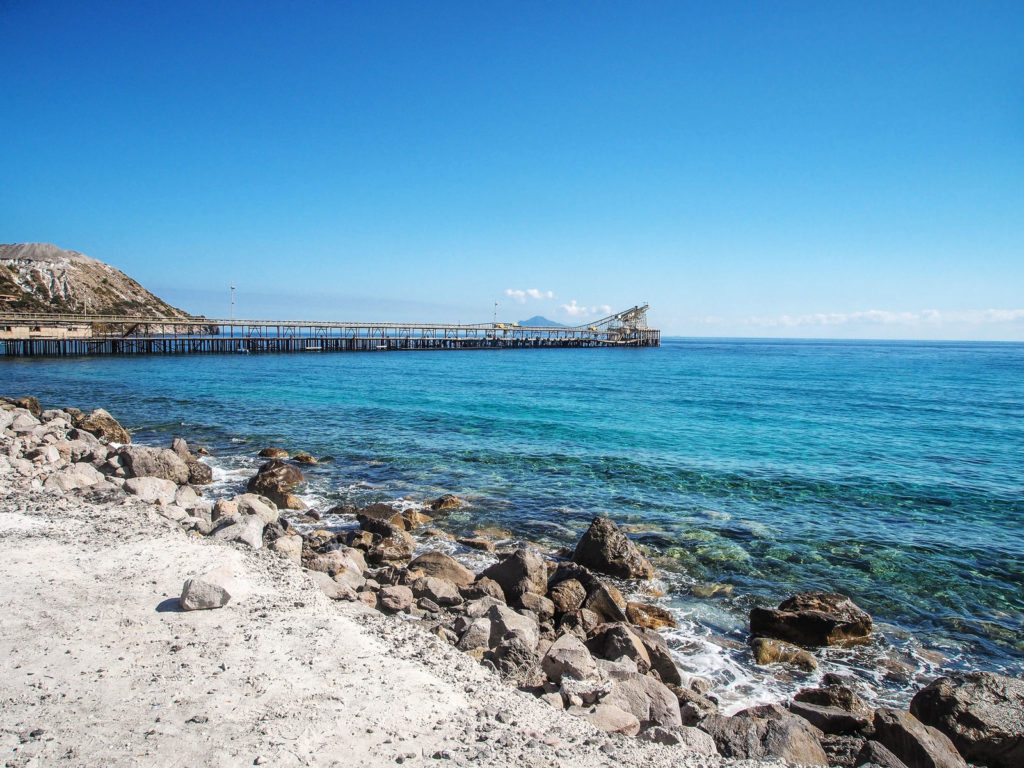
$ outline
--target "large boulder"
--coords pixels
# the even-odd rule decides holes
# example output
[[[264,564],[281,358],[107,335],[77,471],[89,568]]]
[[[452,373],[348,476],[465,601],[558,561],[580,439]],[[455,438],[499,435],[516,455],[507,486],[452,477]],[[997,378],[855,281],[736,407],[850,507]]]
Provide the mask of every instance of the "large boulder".
[[[856,713],[835,707],[823,706],[794,700],[789,703],[788,708],[792,713],[801,717],[827,734],[851,734],[859,732],[870,724],[872,717],[868,714]]]
[[[192,459],[186,462],[189,472],[189,477],[188,482],[193,485],[206,485],[213,482],[213,471],[210,466],[197,460]]]
[[[630,659],[634,662],[640,672],[646,674],[651,668],[651,661],[643,642],[630,630],[629,626],[623,623],[614,623],[600,626],[595,631],[593,636],[588,642],[588,647],[599,657],[610,660],[615,660],[625,657]]]
[[[385,503],[376,503],[360,510],[357,514],[357,519],[362,529],[381,535],[390,535],[390,531],[385,532],[385,527],[389,525],[405,531],[409,527],[402,513]]]
[[[36,397],[30,395],[15,399],[12,403],[19,407],[24,408],[30,412],[35,418],[39,419],[41,416],[41,405],[39,401]]]
[[[179,485],[189,483],[189,470],[187,464],[176,454],[171,450],[138,445],[123,447],[119,454],[124,469],[128,477],[155,477],[171,481]]]
[[[830,762],[820,742],[822,733],[804,720],[788,713],[779,707],[769,706],[746,710],[732,717],[715,714],[710,715],[701,720],[698,726],[713,738],[719,754],[725,757],[749,759],[778,758],[792,764],[827,766]]]
[[[873,723],[875,730],[874,739],[886,747],[909,768],[966,768],[966,762],[956,749],[952,741],[943,733],[935,728],[926,725],[909,713],[883,707],[875,712]]]
[[[125,481],[124,489],[128,494],[136,496],[143,501],[164,506],[174,504],[178,488],[172,481],[156,477],[133,477]]]
[[[569,675],[578,679],[585,679],[596,675],[598,670],[597,665],[587,648],[579,638],[571,633],[566,633],[556,640],[548,649],[541,661],[542,669],[550,680],[555,683],[559,683],[564,675]]]
[[[457,497],[452,494],[445,494],[429,503],[429,508],[433,511],[438,512],[456,508],[462,505],[463,502]]]
[[[881,768],[907,768],[906,764],[896,756],[887,748],[879,742],[872,740],[867,740],[854,759],[854,766],[869,766]]]
[[[861,641],[868,637],[872,628],[872,617],[847,597],[836,593],[813,591],[796,595],[780,603],[777,609],[755,608],[750,612],[750,629],[752,635],[775,638],[806,647],[828,646],[855,641]]]
[[[668,610],[654,605],[637,602],[628,602],[626,608],[626,617],[633,624],[654,630],[664,627],[676,628],[676,621]]]
[[[507,602],[512,605],[518,605],[523,594],[528,593],[544,595],[547,587],[547,568],[540,555],[528,549],[520,548],[483,571],[482,576],[493,580],[501,586]]]
[[[938,729],[951,739],[961,755],[970,762],[985,764],[991,768],[1017,768],[1024,765],[1024,681],[988,672],[974,672],[938,678],[915,695],[910,706],[911,713],[924,724]]]
[[[127,444],[131,442],[130,433],[121,425],[104,409],[96,409],[76,422],[75,428],[85,431],[114,443]]]
[[[539,628],[537,623],[532,619],[517,612],[505,605],[496,604],[490,606],[485,615],[491,622],[491,635],[488,646],[493,649],[503,640],[511,636],[521,638],[526,646],[532,649],[536,648],[539,638]]]
[[[584,608],[589,610],[596,614],[601,622],[627,622],[625,611],[627,603],[619,590],[611,584],[595,580],[583,605]]]
[[[664,726],[681,726],[682,722],[680,710],[677,698],[669,688],[652,677],[637,672],[621,671],[612,671],[607,674],[614,684],[611,691],[602,699],[602,703],[614,705],[637,716],[643,729],[655,725]]]
[[[576,546],[573,556],[573,561],[594,570],[620,578],[635,579],[652,579],[656,574],[655,569],[634,543],[627,538],[609,518],[595,517],[590,526]]]
[[[474,573],[447,554],[436,551],[430,551],[422,554],[411,561],[408,566],[409,570],[417,570],[426,576],[433,576],[450,581],[461,587],[468,587],[474,583],[475,577]]]
[[[581,608],[587,596],[586,590],[579,580],[573,579],[568,579],[554,585],[550,590],[549,597],[552,601],[557,615],[574,612]]]
[[[267,497],[279,507],[288,509],[305,507],[295,507],[297,501],[301,502],[290,492],[305,481],[303,473],[295,467],[279,459],[271,459],[261,466],[254,477],[250,479],[247,485],[247,491]]]
[[[238,542],[254,549],[260,549],[263,545],[263,535],[264,523],[257,515],[234,515],[219,519],[216,529],[209,535],[213,538],[231,542]]]

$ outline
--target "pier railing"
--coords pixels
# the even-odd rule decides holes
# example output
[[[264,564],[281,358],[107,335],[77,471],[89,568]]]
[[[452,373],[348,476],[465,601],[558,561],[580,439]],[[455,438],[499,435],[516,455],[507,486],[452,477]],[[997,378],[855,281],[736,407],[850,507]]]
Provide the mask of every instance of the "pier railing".
[[[261,352],[372,351],[394,350],[636,346],[660,346],[660,331],[646,327],[646,305],[640,305],[589,324],[577,326],[527,326],[500,322],[465,324],[233,319],[215,318],[63,313],[53,314],[0,312],[0,356],[43,356],[125,354],[160,354]]]

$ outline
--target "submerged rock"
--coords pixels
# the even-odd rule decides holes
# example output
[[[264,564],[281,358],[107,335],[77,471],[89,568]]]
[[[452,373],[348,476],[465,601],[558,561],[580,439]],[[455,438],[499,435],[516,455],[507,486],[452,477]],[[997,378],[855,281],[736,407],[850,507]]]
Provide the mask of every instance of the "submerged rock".
[[[1024,680],[986,672],[975,672],[938,678],[915,695],[910,706],[910,712],[924,724],[938,729],[951,739],[959,752],[966,760],[987,765],[991,768],[1017,768],[1024,765]]]
[[[446,494],[436,499],[429,504],[429,508],[435,512],[447,510],[459,507],[463,504],[462,500],[452,494]]]
[[[269,447],[263,449],[259,452],[258,456],[262,458],[277,459],[286,459],[289,455],[288,451],[277,447]]]
[[[757,637],[752,640],[751,645],[754,661],[760,665],[767,665],[775,663],[784,663],[789,664],[809,672],[818,668],[818,661],[811,653],[806,650],[785,642],[765,637]]]
[[[872,620],[869,614],[855,604],[849,597],[836,593],[815,591],[798,594],[780,603],[777,609],[755,608],[750,612],[750,630],[753,635],[774,638],[807,647],[829,646],[851,641],[861,641],[869,636],[872,628]]]
[[[590,526],[576,546],[572,561],[597,571],[621,578],[632,579],[650,579],[655,577],[656,573],[655,569],[633,542],[626,537],[610,519],[596,516]]]

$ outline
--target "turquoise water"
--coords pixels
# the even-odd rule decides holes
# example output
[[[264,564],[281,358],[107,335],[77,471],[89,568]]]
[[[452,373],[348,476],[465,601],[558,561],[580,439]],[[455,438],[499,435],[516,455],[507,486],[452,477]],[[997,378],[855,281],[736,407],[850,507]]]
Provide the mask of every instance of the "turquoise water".
[[[661,349],[563,350],[220,356],[0,361],[0,392],[37,394],[44,403],[108,408],[144,442],[165,442],[175,434],[211,447],[224,492],[237,488],[256,465],[252,453],[270,443],[334,459],[310,471],[307,499],[322,509],[339,501],[363,502],[455,492],[472,503],[445,523],[456,534],[496,525],[506,536],[553,549],[573,542],[595,514],[609,514],[648,547],[665,575],[661,583],[682,624],[674,639],[685,666],[713,677],[737,702],[797,683],[751,668],[742,649],[746,613],[754,603],[775,603],[794,591],[823,587],[849,594],[880,622],[880,637],[868,650],[828,652],[829,662],[861,676],[885,699],[901,700],[920,678],[943,668],[978,667],[1020,673],[1024,651],[1024,344],[689,340],[667,340]]]

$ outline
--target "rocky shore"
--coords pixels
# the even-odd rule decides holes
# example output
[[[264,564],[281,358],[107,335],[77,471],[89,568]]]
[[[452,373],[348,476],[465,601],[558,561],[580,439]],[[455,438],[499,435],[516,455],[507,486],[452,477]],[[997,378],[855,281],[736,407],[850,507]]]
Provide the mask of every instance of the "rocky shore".
[[[230,685],[227,664],[203,680],[233,704],[248,697],[250,715],[262,706],[259,691],[331,722],[307,722],[318,734],[284,739],[271,727],[243,728],[204,711],[167,728],[138,731],[154,721],[149,711],[125,732],[106,722],[110,742],[134,744],[152,764],[181,737],[198,758],[181,764],[360,764],[448,761],[469,765],[716,765],[749,758],[767,764],[952,768],[974,763],[1000,768],[1024,765],[1024,682],[987,673],[940,678],[916,694],[909,712],[868,706],[845,679],[830,674],[789,700],[722,715],[710,681],[681,672],[659,630],[672,625],[672,616],[658,605],[626,600],[618,586],[656,576],[644,553],[608,519],[597,517],[573,549],[547,554],[523,548],[495,552],[496,562],[477,573],[430,543],[446,536],[442,519],[462,502],[451,494],[403,511],[387,504],[329,510],[352,518],[353,526],[341,532],[317,528],[318,516],[296,495],[312,457],[268,447],[246,493],[213,501],[202,494],[212,479],[211,467],[180,437],[166,448],[132,445],[127,431],[105,410],[44,409],[32,398],[0,401],[0,477],[4,491],[0,539],[7,551],[4,579],[10,585],[2,636],[10,644],[5,681],[0,725],[11,766],[63,757],[87,765],[88,739],[69,737],[82,710],[62,705],[67,679],[41,673],[26,696],[22,680],[52,666],[54,654],[33,652],[28,675],[21,645],[47,623],[64,628],[43,645],[75,645],[74,611],[103,614],[93,603],[47,606],[46,579],[92,599],[88,589],[53,565],[75,557],[75,570],[111,588],[100,602],[121,605],[128,622],[156,623],[166,656],[197,654],[208,667],[221,645],[251,677]],[[754,608],[750,618],[751,653],[759,663],[814,668],[819,647],[862,642],[872,633],[872,618],[842,594],[811,592],[788,597],[775,608]],[[152,648],[136,661],[166,668],[118,689],[119,702],[173,696],[184,675],[170,657],[153,660]],[[332,663],[354,667],[342,676],[363,699],[316,690],[310,675],[331,678]],[[94,635],[94,645],[121,648],[120,663],[130,657],[128,623]],[[105,673],[77,670],[80,700],[96,695]],[[34,547],[41,557],[12,569],[11,558]],[[462,540],[465,546],[495,551],[486,537]],[[134,547],[132,565],[109,552]],[[113,661],[101,652],[93,660],[103,672]],[[52,734],[37,712],[63,724]],[[84,653],[79,644],[62,649],[66,657]],[[183,705],[163,703],[181,720]],[[155,577],[149,593],[139,572]],[[218,742],[216,759],[201,751]],[[380,739],[384,722],[396,735]],[[174,593],[161,603],[158,586]],[[348,741],[355,759],[343,759]],[[309,655],[308,668],[293,664]]]

